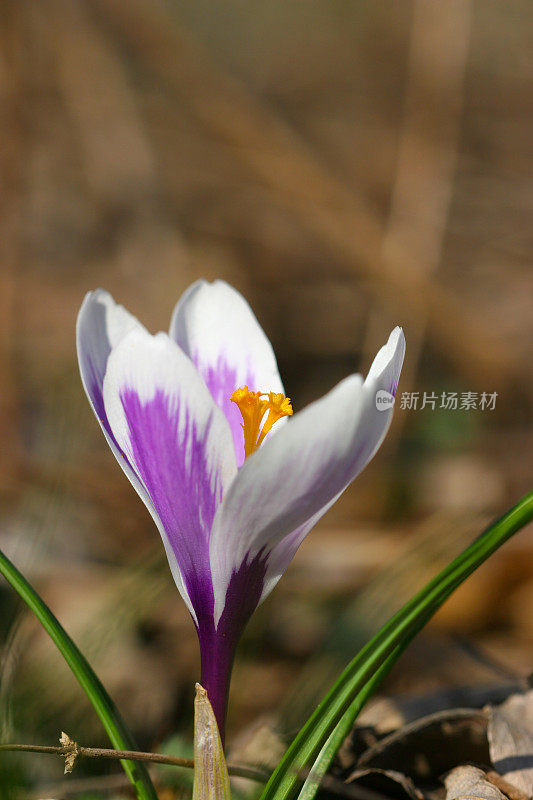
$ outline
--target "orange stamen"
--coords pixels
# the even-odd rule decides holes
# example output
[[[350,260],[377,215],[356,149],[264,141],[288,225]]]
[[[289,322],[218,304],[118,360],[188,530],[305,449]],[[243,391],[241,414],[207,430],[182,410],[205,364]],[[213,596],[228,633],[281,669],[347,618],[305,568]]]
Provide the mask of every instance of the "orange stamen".
[[[247,386],[236,389],[231,396],[231,401],[237,405],[241,413],[243,420],[242,428],[244,436],[245,458],[249,457],[254,451],[258,449],[273,426],[278,420],[286,416],[290,416],[293,412],[290,400],[281,393],[271,393],[253,392]],[[262,426],[261,424],[267,410],[269,414]]]

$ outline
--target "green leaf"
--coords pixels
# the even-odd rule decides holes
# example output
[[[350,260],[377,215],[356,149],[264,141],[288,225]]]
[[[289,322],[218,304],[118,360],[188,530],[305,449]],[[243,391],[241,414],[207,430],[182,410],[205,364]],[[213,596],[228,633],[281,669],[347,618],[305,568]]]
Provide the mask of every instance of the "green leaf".
[[[138,750],[136,744],[122,717],[91,666],[36,591],[0,549],[0,571],[6,579],[33,612],[59,650],[95,709],[114,747],[121,750]],[[143,764],[122,759],[121,764],[134,787],[139,800],[157,800],[157,796],[148,772]]]
[[[302,791],[302,799],[311,800],[331,761],[362,707],[379,682],[392,667],[404,649],[457,587],[506,541],[533,518],[533,492],[527,495],[501,518],[490,526],[467,548],[395,614],[350,663],[304,725],[277,766],[259,800],[288,800],[295,796],[302,781],[302,773],[313,764]]]
[[[354,722],[362,708],[379,684],[384,676],[396,661],[406,647],[396,648],[357,695],[355,699],[332,732],[323,746],[310,771],[298,796],[298,800],[312,800],[317,792],[324,777],[333,759],[353,727]]]

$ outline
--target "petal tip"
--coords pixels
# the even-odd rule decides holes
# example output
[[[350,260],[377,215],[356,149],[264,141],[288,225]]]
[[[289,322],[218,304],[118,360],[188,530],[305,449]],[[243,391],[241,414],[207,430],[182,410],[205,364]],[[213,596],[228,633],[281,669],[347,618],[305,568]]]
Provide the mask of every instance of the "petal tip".
[[[386,343],[377,353],[368,373],[365,383],[366,387],[372,387],[372,392],[376,388],[382,388],[394,395],[396,394],[397,389],[405,354],[406,346],[405,336],[401,326],[396,326],[392,331]]]

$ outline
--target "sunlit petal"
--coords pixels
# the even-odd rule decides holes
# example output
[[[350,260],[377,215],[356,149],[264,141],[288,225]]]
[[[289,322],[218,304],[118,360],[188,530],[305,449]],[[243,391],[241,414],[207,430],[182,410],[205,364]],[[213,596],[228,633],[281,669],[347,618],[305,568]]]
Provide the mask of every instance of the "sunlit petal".
[[[212,594],[208,551],[210,530],[215,513],[236,472],[236,466],[230,431],[224,415],[219,411],[189,358],[164,333],[153,337],[144,332],[132,331],[113,351],[109,359],[104,382],[104,405],[113,435],[149,496],[160,520],[167,540],[175,557],[187,595],[185,599],[196,621],[201,614],[211,614]]]
[[[241,425],[242,421],[239,411],[231,401],[231,396],[235,389],[246,385],[253,391],[284,393],[272,347],[249,305],[239,292],[220,279],[212,283],[201,280],[193,284],[182,296],[173,313],[170,328],[170,335],[190,357],[204,379],[215,401],[225,414],[232,430],[238,466],[244,462],[244,445]]]
[[[396,387],[405,349],[404,337],[400,329],[395,329],[384,348],[380,350],[365,382],[358,374],[345,379],[326,396],[295,415],[288,425],[248,459],[240,470],[215,518],[210,546],[215,598],[216,620],[222,615],[226,602],[226,595],[233,575],[243,563],[252,563],[259,553],[263,555],[266,565],[262,597],[274,586],[306,534],[370,460],[383,440],[392,416],[392,407],[380,411],[376,406],[376,391],[386,387]]]

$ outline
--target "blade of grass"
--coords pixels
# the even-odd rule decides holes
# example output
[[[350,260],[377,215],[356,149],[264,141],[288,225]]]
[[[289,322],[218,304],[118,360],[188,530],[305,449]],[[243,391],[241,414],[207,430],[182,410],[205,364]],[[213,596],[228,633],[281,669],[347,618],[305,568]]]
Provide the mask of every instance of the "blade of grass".
[[[489,527],[467,548],[395,614],[350,663],[304,725],[277,766],[259,800],[288,800],[295,795],[301,782],[300,772],[314,760],[317,773],[328,768],[323,766],[318,758],[323,747],[323,760],[331,759],[333,746],[341,736],[332,738],[332,748],[326,747],[326,743],[352,704],[355,704],[355,712],[350,712],[352,722],[378,681],[393,665],[402,651],[457,587],[506,541],[533,518],[533,491],[520,500],[515,506]],[[311,780],[307,790],[311,796]]]
[[[366,683],[350,705],[324,744],[309,772],[298,796],[298,800],[312,800],[315,796],[335,756],[352,729],[356,719],[364,706],[384,678],[392,668],[400,656],[410,643],[413,637],[411,636],[403,641],[401,645],[397,646]],[[433,614],[431,611],[421,622],[417,632],[423,627]]]
[[[309,772],[298,796],[298,800],[312,800],[316,794],[325,775],[333,759],[352,729],[355,720],[368,699],[373,693],[383,678],[394,664],[405,647],[398,647],[390,655],[358,694],[325,743]]]
[[[137,746],[121,715],[89,663],[36,591],[4,553],[0,549],[0,571],[15,590],[36,616],[66,661],[97,713],[114,747],[121,750],[138,750]],[[143,764],[122,759],[121,763],[126,774],[134,787],[139,800],[157,800],[157,796],[148,772]]]

